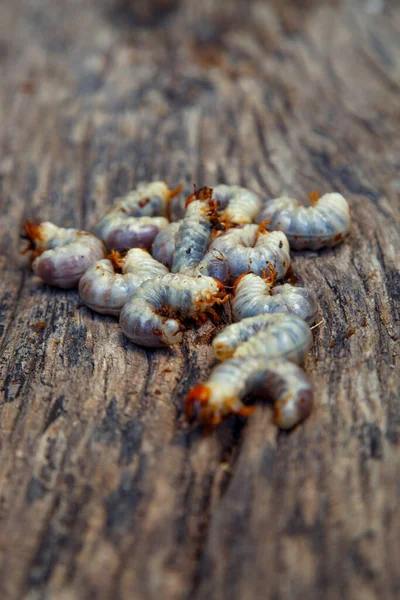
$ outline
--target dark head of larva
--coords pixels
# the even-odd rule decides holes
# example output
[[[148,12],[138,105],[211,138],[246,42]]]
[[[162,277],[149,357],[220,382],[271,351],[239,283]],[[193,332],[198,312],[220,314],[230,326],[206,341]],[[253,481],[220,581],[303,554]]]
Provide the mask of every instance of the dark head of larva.
[[[23,224],[23,232],[21,235],[22,238],[30,241],[31,242],[39,241],[43,241],[43,238],[41,234],[40,226],[40,222],[36,220],[33,221],[29,220]]]
[[[198,190],[195,184],[194,185],[194,192],[187,198],[185,206],[188,207],[188,205],[192,202],[196,200],[211,200],[212,198],[213,193],[213,189],[205,186],[199,189]]]
[[[321,194],[318,190],[314,190],[314,191],[309,192],[308,197],[310,204],[313,206],[317,203],[321,196]]]
[[[115,272],[117,273],[121,273],[122,271],[122,267],[125,261],[125,257],[126,253],[124,252],[120,252],[114,249],[110,251],[110,252],[106,257],[107,259],[111,261],[113,267]]]
[[[198,384],[188,392],[185,401],[185,413],[186,417],[189,421],[193,421],[197,419],[201,421],[201,414],[204,409],[207,405],[209,400],[210,395],[210,391],[207,386],[201,385],[203,384]]]
[[[208,429],[211,429],[215,427],[221,422],[222,418],[216,414],[213,408],[209,404],[210,394],[210,390],[207,386],[200,384],[194,387],[187,395],[185,401],[185,415],[188,421],[191,422],[197,421]]]
[[[250,272],[246,272],[244,273],[243,273],[239,276],[236,279],[233,284],[233,292],[235,295],[237,287],[244,277],[246,277],[249,273]]]
[[[21,254],[26,254],[27,252],[31,252],[31,258],[32,260],[38,256],[43,252],[43,249],[40,250],[36,249],[36,242],[43,242],[44,240],[41,229],[41,225],[39,221],[33,221],[29,220],[23,224],[23,232],[20,237],[23,239],[28,241],[28,245],[21,252]]]

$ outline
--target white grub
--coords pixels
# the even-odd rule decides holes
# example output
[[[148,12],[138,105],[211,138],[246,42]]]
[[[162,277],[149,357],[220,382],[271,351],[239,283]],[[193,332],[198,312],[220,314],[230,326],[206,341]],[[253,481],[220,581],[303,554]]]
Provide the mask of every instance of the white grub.
[[[169,217],[169,207],[171,199],[180,193],[182,186],[178,186],[175,190],[170,190],[165,182],[160,181],[149,183],[141,183],[133,190],[123,197],[117,198],[114,204],[114,209],[120,209],[128,215],[132,217],[149,217],[160,216]]]
[[[117,198],[112,209],[107,212],[97,224],[95,228],[96,235],[103,240],[108,248],[123,251],[136,247],[150,249],[153,242],[159,231],[168,225],[169,205],[172,198],[179,194],[181,186],[171,191],[165,182],[159,181],[156,182],[139,184],[136,189],[130,192],[125,197]]]
[[[180,273],[176,274],[169,274],[144,282],[131,296],[123,307],[120,317],[121,330],[130,340],[139,345],[150,347],[161,347],[180,343],[183,338],[183,325],[182,320],[189,318],[196,318],[211,310],[213,305],[224,303],[226,296],[224,289],[220,282],[210,277],[201,276],[193,277]]]
[[[208,248],[213,227],[217,219],[217,215],[215,209],[215,202],[212,198],[212,189],[208,188],[202,188],[196,191],[188,198],[186,211],[177,234],[175,251],[173,257],[172,272],[181,272],[190,273],[197,267],[204,257]]]
[[[210,245],[210,250],[218,250],[224,253],[228,259],[232,281],[244,273],[249,272],[264,276],[273,270],[276,279],[283,277],[290,266],[290,253],[288,240],[283,232],[269,232],[261,225],[250,224],[236,229],[231,229],[226,233],[215,238]]]
[[[317,300],[315,295],[312,291],[302,287],[297,287],[287,284],[274,287],[272,281],[267,279],[263,279],[255,274],[250,273],[240,276],[235,283],[235,293],[232,302],[233,312],[235,321],[239,321],[245,318],[268,313],[292,313],[297,315],[303,319],[310,325],[314,324],[318,308]]]
[[[37,224],[28,221],[24,226],[25,236],[30,242],[30,249],[34,258],[32,265],[33,271],[47,284],[62,288],[72,288],[76,287],[81,277],[92,264],[104,257],[105,253],[104,243],[92,234],[82,230],[61,228],[50,222],[45,222]]]
[[[217,359],[222,361],[234,357],[262,355],[269,359],[283,359],[302,364],[312,345],[312,335],[309,325],[301,318],[293,314],[278,313],[260,315],[244,319],[240,322],[229,325],[214,338],[212,345]]]
[[[132,217],[123,212],[118,209],[113,209],[102,218],[95,228],[96,235],[101,238],[109,249],[114,249],[120,251],[125,251],[135,247],[140,248],[150,249],[153,242],[156,236],[162,229],[168,225],[168,220],[164,217],[151,217],[147,216],[139,217]]]
[[[235,414],[247,416],[254,410],[254,406],[246,406],[242,401],[249,395],[263,398],[270,400],[274,403],[274,421],[282,429],[290,429],[307,417],[311,411],[313,400],[312,385],[306,373],[297,365],[289,361],[277,360],[269,360],[262,356],[247,356],[228,360],[216,366],[212,371],[207,381],[194,387],[187,395],[185,403],[185,410],[188,420],[196,419],[207,427],[214,427],[230,414]]]
[[[204,256],[196,267],[182,266],[182,270],[187,274],[194,276],[201,275],[209,276],[219,280],[224,284],[228,283],[230,279],[230,271],[228,259],[224,253],[218,250],[211,250],[206,252]],[[156,237],[153,243],[152,250],[152,254],[154,258],[171,269],[176,246],[178,231],[183,221],[168,224]]]
[[[135,248],[128,251],[126,256],[120,256],[118,252],[113,252],[111,258],[102,259],[94,264],[82,277],[79,283],[79,294],[83,303],[96,312],[118,316],[123,306],[131,294],[145,281],[168,273],[168,269],[156,260],[144,249]]]
[[[338,193],[329,193],[320,197],[310,193],[311,206],[305,206],[290,197],[281,197],[267,202],[257,217],[257,222],[268,221],[268,229],[283,231],[289,239],[290,247],[297,250],[307,249],[316,250],[325,247],[331,247],[341,242],[349,232],[351,220],[349,206],[344,197]]]
[[[152,254],[155,259],[171,269],[172,265],[174,252],[175,252],[177,236],[179,229],[182,223],[182,220],[170,223],[159,232],[154,240],[152,247]]]
[[[194,276],[203,275],[215,278],[225,285],[228,284],[231,278],[230,273],[230,269],[228,257],[222,252],[218,250],[209,250],[197,267],[196,267],[191,271],[187,271]]]
[[[220,184],[213,189],[213,196],[218,202],[218,211],[219,217],[222,222],[226,222],[230,224],[240,225],[252,223],[261,208],[261,198],[253,192],[241,186]]]

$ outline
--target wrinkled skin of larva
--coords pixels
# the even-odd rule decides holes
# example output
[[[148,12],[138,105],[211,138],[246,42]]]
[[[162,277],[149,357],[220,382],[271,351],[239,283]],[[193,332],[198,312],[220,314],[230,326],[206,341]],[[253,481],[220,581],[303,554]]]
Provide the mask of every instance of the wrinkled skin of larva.
[[[287,284],[274,287],[271,281],[263,279],[255,274],[250,273],[239,277],[235,284],[235,292],[232,305],[235,322],[245,318],[268,313],[292,313],[298,315],[310,325],[314,323],[318,309],[318,305],[316,297],[312,291],[302,287],[297,287]]]
[[[96,225],[95,230],[96,235],[106,243],[107,248],[121,251],[125,251],[135,247],[140,248],[150,249],[155,238],[160,231],[168,225],[168,220],[164,217],[150,217],[146,216],[140,217],[133,217],[129,216],[117,209],[113,209]]]
[[[192,277],[181,273],[171,274],[144,282],[131,296],[123,307],[120,317],[121,330],[130,340],[139,345],[150,347],[162,347],[182,342],[183,337],[183,327],[182,320],[200,315],[211,309],[213,305],[223,303],[226,295],[222,284],[213,278],[204,276]]]
[[[26,234],[32,244],[33,254],[37,255],[32,264],[33,271],[47,284],[62,288],[73,288],[77,286],[80,279],[86,270],[95,262],[104,257],[105,253],[105,248],[103,243],[93,235],[87,232],[74,229],[61,228],[50,222],[44,222],[39,224],[26,223],[25,228]]]
[[[189,203],[176,237],[176,243],[171,272],[190,272],[197,267],[204,257],[210,242],[215,216],[215,202],[208,198],[203,200],[197,199]]]
[[[168,273],[168,269],[156,260],[144,249],[136,248],[128,251],[125,257],[118,259],[121,272],[117,272],[113,261],[109,259],[103,259],[95,263],[82,277],[79,283],[79,294],[83,303],[96,312],[118,316],[123,306],[131,294],[145,281]]]
[[[235,185],[228,185],[220,184],[213,189],[213,196],[218,202],[218,212],[221,221],[236,225],[242,225],[252,223],[261,208],[261,198],[253,192],[243,187]]]
[[[331,247],[341,242],[350,231],[351,220],[349,206],[344,197],[337,193],[330,193],[322,196],[310,206],[305,206],[290,197],[282,197],[266,202],[255,221],[260,223],[265,221],[269,222],[268,229],[281,231],[285,233],[292,249],[299,250],[307,249],[316,250],[325,247]]]
[[[251,224],[235,229],[231,229],[226,233],[215,238],[210,245],[210,250],[218,250],[224,253],[228,259],[232,282],[242,274],[250,272],[263,276],[273,269],[276,279],[283,277],[290,266],[290,253],[289,244],[285,234],[278,232],[268,232],[263,227]]]
[[[311,382],[305,372],[297,365],[291,362],[282,360],[269,360],[263,356],[247,356],[238,358],[233,358],[217,365],[212,371],[207,381],[194,387],[187,395],[185,405],[185,410],[188,420],[196,419],[208,428],[214,427],[230,414],[235,414],[247,416],[253,411],[255,407],[244,405],[243,400],[249,395],[267,399],[274,403],[275,423],[282,429],[290,429],[306,418],[310,413],[313,402],[313,395]]]
[[[296,315],[283,313],[265,314],[248,318],[228,326],[215,337],[212,343],[216,357],[220,360],[225,360],[232,357],[239,357],[249,355],[262,355],[269,359],[283,359],[302,364],[312,345],[312,336],[310,328],[305,321]]]

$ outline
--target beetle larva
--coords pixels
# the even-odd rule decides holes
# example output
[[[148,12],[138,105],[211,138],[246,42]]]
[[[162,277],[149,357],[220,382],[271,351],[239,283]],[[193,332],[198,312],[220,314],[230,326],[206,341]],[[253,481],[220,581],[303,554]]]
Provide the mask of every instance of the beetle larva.
[[[181,186],[171,191],[163,181],[139,184],[136,189],[121,198],[117,198],[114,205],[102,218],[95,227],[95,232],[98,237],[103,240],[108,248],[123,251],[136,247],[150,249],[154,239],[160,230],[167,226],[170,200],[180,192]]]
[[[190,273],[196,268],[204,257],[210,241],[212,229],[217,219],[215,208],[215,202],[212,198],[212,190],[209,188],[202,188],[199,190],[195,190],[194,194],[188,198],[186,211],[176,237],[176,246],[173,258],[172,272],[183,272]]]
[[[218,281],[210,277],[203,276],[193,277],[179,273],[171,274],[144,282],[130,297],[121,311],[120,322],[123,333],[136,344],[151,347],[160,347],[180,343],[183,338],[183,330],[182,319],[193,318],[206,312],[211,309],[213,305],[224,303],[226,296],[223,285]]]
[[[259,196],[253,192],[243,187],[236,185],[228,185],[220,184],[213,189],[213,196],[218,202],[218,211],[221,221],[236,225],[251,224],[261,207],[261,200]]]
[[[32,270],[47,284],[62,288],[71,288],[76,287],[84,272],[95,262],[104,257],[105,253],[104,243],[92,234],[82,230],[61,228],[50,222],[45,222],[37,224],[28,221],[24,226],[25,236],[30,242],[33,257]]]
[[[309,326],[303,319],[293,314],[277,313],[275,314],[264,314],[248,318],[228,326],[215,337],[212,343],[216,357],[222,361],[232,357],[239,357],[249,355],[262,355],[269,359],[276,359],[281,358],[302,364],[312,344],[312,334]]]
[[[126,214],[132,217],[142,217],[146,216],[150,217],[159,216],[169,217],[169,206],[171,199],[180,193],[182,186],[178,186],[175,190],[170,190],[165,182],[160,181],[149,183],[141,183],[133,190],[123,197],[116,199],[113,209],[119,209]]]
[[[117,316],[130,295],[146,280],[168,273],[168,269],[149,255],[145,249],[135,248],[128,251],[126,256],[122,257],[115,251],[110,258],[102,259],[88,269],[79,282],[79,295],[84,304],[96,312]]]
[[[266,360],[264,356],[246,356],[228,360],[216,366],[212,371],[207,381],[194,387],[187,395],[185,403],[185,411],[189,420],[196,419],[206,427],[214,427],[230,414],[235,414],[247,416],[254,410],[254,406],[247,406],[242,402],[248,395],[264,397],[273,401],[274,405],[274,421],[282,429],[290,429],[307,417],[312,407],[313,399],[312,385],[306,373],[297,365],[289,361],[275,360]]]
[[[252,272],[258,275],[262,275],[273,269],[277,280],[284,276],[290,265],[289,243],[284,233],[278,231],[269,232],[262,226],[251,224],[236,229],[232,229],[214,239],[210,245],[210,249],[216,249],[222,251],[228,258],[232,281],[245,272]]]
[[[170,223],[163,229],[159,232],[154,240],[152,247],[152,254],[155,259],[171,269],[172,265],[174,252],[175,252],[177,235],[182,222],[182,220]]]
[[[350,212],[348,203],[343,196],[337,193],[328,193],[317,199],[312,198],[312,206],[307,207],[289,197],[281,197],[266,203],[257,218],[257,222],[269,221],[268,229],[283,231],[288,238],[291,248],[299,250],[304,249],[318,250],[323,247],[331,247],[341,242],[350,231]]]
[[[311,325],[315,322],[318,306],[315,295],[312,291],[302,287],[297,287],[287,284],[274,287],[272,281],[263,279],[252,273],[241,275],[235,282],[235,292],[232,304],[234,318],[237,322],[247,317],[268,313],[293,313],[299,316]]]
[[[140,217],[133,217],[114,209],[102,218],[95,228],[96,235],[101,238],[109,249],[115,249],[119,251],[124,251],[136,247],[150,249],[153,242],[158,232],[168,225],[168,220],[164,217],[150,217],[146,216]]]
[[[218,250],[211,250],[206,252],[204,256],[198,265],[194,267],[184,269],[185,273],[195,276],[200,274],[212,277],[226,284],[230,279],[229,261],[224,253]],[[177,222],[171,223],[158,233],[154,241],[152,248],[152,253],[154,258],[171,269],[174,254],[176,246],[177,236],[182,221]]]

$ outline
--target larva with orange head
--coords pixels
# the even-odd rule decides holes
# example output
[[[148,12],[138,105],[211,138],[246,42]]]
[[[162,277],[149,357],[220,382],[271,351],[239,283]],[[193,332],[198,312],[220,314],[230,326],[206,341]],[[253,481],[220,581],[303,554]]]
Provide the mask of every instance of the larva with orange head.
[[[194,318],[206,313],[215,305],[222,304],[227,297],[223,285],[215,279],[205,276],[192,277],[181,273],[177,273],[158,277],[144,282],[130,297],[122,309],[120,317],[121,330],[130,340],[139,345],[150,347],[161,347],[171,345],[182,342],[184,329],[183,320],[190,318]]]
[[[185,412],[188,419],[197,421],[208,428],[214,427],[230,414],[247,416],[255,409],[251,406],[246,406],[243,402],[249,395],[272,401],[274,405],[274,418],[276,425],[282,429],[290,429],[306,418],[310,413],[313,402],[313,395],[311,382],[305,372],[297,365],[288,361],[276,360],[267,360],[262,356],[246,356],[239,358],[234,358],[218,365],[213,369],[207,381],[194,387],[186,396],[185,405]]]
[[[133,292],[145,281],[168,273],[168,269],[153,258],[145,249],[135,248],[128,251],[126,255],[122,256],[115,252],[111,256],[97,262],[85,272],[79,283],[79,294],[83,303],[96,312],[118,316],[122,307]]]
[[[341,242],[349,232],[351,221],[349,205],[343,196],[338,193],[329,193],[319,197],[313,192],[310,196],[311,206],[305,206],[299,202],[289,197],[282,197],[266,202],[256,219],[257,222],[270,221],[268,229],[272,231],[278,230],[284,232],[289,240],[290,247],[297,250],[308,249],[317,250],[324,247],[331,247]]]
[[[210,250],[219,250],[227,256],[232,281],[244,273],[251,272],[261,276],[273,269],[277,279],[284,276],[290,265],[290,254],[288,241],[284,233],[266,231],[264,227],[252,224],[231,230],[215,238],[210,245]]]
[[[92,234],[82,230],[61,228],[50,222],[36,223],[29,222],[24,225],[25,237],[30,241],[30,249],[34,258],[32,265],[33,271],[47,284],[62,288],[71,288],[76,287],[81,277],[92,264],[104,257],[105,253],[104,243]]]
[[[186,211],[176,236],[176,243],[171,270],[175,273],[180,272],[193,273],[203,259],[207,251],[211,237],[212,230],[217,221],[216,205],[211,196],[213,191],[209,188],[204,188],[194,193],[195,199],[188,198]]]
[[[230,185],[220,184],[213,189],[213,197],[218,201],[218,214],[221,222],[226,222],[232,225],[238,225],[251,224],[261,207],[261,198],[253,192],[243,187],[236,185]]]
[[[317,300],[315,294],[310,290],[303,287],[297,287],[287,284],[273,287],[273,281],[262,278],[252,273],[248,273],[238,278],[235,283],[235,291],[232,303],[233,312],[235,321],[239,321],[245,318],[268,313],[292,313],[298,315],[310,325],[314,324],[318,308]]]
[[[167,226],[168,222],[170,200],[181,192],[181,186],[171,191],[164,182],[158,181],[156,182],[139,184],[136,189],[121,198],[117,198],[112,209],[106,213],[96,226],[95,231],[97,236],[103,240],[108,247],[122,251],[135,247],[150,249],[154,239],[160,230]]]

